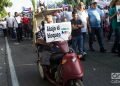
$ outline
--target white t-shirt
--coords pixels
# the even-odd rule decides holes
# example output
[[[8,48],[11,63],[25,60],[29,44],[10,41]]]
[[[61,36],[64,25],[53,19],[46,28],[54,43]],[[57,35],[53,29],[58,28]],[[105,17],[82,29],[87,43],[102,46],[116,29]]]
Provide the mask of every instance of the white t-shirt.
[[[68,21],[72,20],[72,13],[73,12],[69,11],[67,13],[67,19]]]
[[[1,20],[0,23],[0,29],[3,28],[3,25]]]
[[[104,13],[108,13],[110,12],[106,9],[104,9]]]
[[[57,13],[56,16],[57,17],[56,21],[57,23],[61,22],[61,17],[60,13]]]
[[[15,27],[13,25],[14,21],[14,17],[8,17],[7,16],[6,21],[8,25],[8,27]]]
[[[0,24],[2,25],[2,29],[7,29],[6,25],[6,21],[1,21]]]
[[[67,21],[70,21],[72,18],[72,12],[68,11],[64,11],[60,13],[61,17],[61,18],[66,17]]]
[[[18,24],[22,23],[21,22],[21,17],[19,16],[15,17],[14,18],[14,27],[17,28],[18,28]]]
[[[53,16],[53,22],[56,23],[56,21],[57,17],[55,16]]]
[[[107,19],[106,17],[107,24],[110,25],[109,16]]]
[[[87,11],[79,11],[78,9],[78,18],[83,22],[81,23],[85,26],[82,28],[81,27],[81,32],[87,32],[87,21],[88,15]]]
[[[19,16],[17,17],[16,18],[16,19],[19,25],[21,22],[21,17]]]

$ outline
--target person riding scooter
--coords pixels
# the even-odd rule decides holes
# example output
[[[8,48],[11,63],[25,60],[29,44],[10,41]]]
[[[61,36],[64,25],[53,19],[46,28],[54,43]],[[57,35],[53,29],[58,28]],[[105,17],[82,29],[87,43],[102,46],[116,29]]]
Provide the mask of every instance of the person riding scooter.
[[[46,79],[45,78],[53,84],[57,86],[84,86],[82,80],[84,74],[82,68],[82,66],[81,66],[79,58],[75,52],[71,52],[71,51],[68,45],[68,42],[64,40],[62,41],[58,41],[50,43],[46,43],[46,40],[43,40],[48,48],[51,48],[48,50],[44,50],[42,58],[38,61],[38,68],[42,79]],[[52,17],[51,15],[47,15],[46,18],[46,22],[50,24],[53,23]],[[43,64],[44,62],[48,62],[48,64]],[[45,59],[43,63],[42,64],[43,59]],[[43,33],[45,33],[44,31]]]
[[[69,48],[68,43],[67,41],[59,41],[50,43],[46,43],[45,34],[45,30],[43,21],[42,20],[41,24],[43,28],[40,28],[40,30],[37,34],[37,42],[36,40],[37,44],[41,45],[40,46],[40,49],[38,50],[42,51],[47,48],[45,48],[45,47],[49,48],[47,47],[51,48],[48,50],[50,50],[55,53],[63,55],[63,53],[65,53],[69,52]],[[47,15],[45,19],[46,21],[46,23],[51,24],[49,23],[53,23],[52,15]],[[57,58],[53,56],[52,58],[56,59],[54,58]],[[62,56],[61,55],[61,57],[62,57]],[[60,60],[60,57],[59,58]]]

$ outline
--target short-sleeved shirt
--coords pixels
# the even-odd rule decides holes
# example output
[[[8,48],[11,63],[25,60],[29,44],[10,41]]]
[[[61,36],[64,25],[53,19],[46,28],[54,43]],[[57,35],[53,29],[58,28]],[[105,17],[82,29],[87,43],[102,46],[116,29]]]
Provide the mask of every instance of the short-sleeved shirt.
[[[99,10],[101,9],[95,8],[97,9],[89,8],[88,11],[88,13],[90,25],[92,28],[101,27],[101,16],[103,16],[101,11]]]
[[[61,18],[66,18],[68,22],[69,21],[72,19],[72,12],[68,11],[64,11],[60,14],[61,16]]]
[[[7,26],[7,27],[12,28],[14,27],[14,17],[8,17],[6,18]]]
[[[87,22],[88,14],[86,10],[84,11],[78,11],[78,16],[80,20],[81,18],[82,24],[85,26],[81,28],[81,32],[87,32]]]
[[[5,29],[7,29],[6,22],[7,21],[1,21],[0,24],[0,28]]]
[[[23,17],[22,20],[23,25],[24,24],[28,24],[29,22],[29,18],[27,17]]]
[[[112,28],[115,29],[120,29],[120,22],[117,22],[117,16],[115,16],[115,17],[111,19]],[[112,7],[114,8],[110,8],[109,12],[109,16],[113,16],[116,12],[116,7]]]
[[[74,37],[79,36],[81,31],[80,28],[75,29],[75,31],[72,27],[72,37]],[[71,22],[72,26],[73,24],[76,25],[81,25],[82,23],[82,21],[80,19],[76,20],[72,19]]]
[[[0,21],[0,29],[4,28],[3,27],[2,21]]]
[[[14,27],[17,28],[18,28],[18,24],[22,23],[21,22],[21,17],[19,16],[15,17],[14,18]]]

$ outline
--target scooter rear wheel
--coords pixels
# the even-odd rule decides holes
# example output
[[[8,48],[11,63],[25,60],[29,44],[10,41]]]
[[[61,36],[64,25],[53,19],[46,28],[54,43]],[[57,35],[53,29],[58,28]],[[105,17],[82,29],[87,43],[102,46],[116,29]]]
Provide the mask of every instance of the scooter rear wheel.
[[[81,80],[73,80],[69,81],[69,82],[67,86],[84,86],[83,81]]]

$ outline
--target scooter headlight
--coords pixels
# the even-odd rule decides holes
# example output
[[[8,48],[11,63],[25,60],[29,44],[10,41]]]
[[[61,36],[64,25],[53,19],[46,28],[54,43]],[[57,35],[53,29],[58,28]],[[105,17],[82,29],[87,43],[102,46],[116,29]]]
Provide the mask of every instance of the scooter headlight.
[[[74,62],[78,59],[74,57],[73,59],[72,57],[72,62]]]

